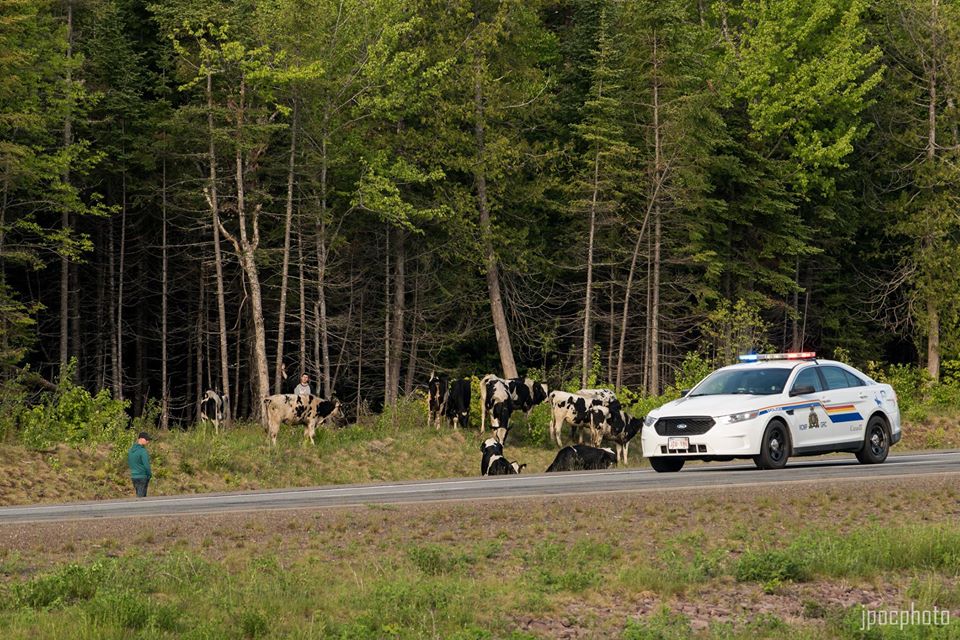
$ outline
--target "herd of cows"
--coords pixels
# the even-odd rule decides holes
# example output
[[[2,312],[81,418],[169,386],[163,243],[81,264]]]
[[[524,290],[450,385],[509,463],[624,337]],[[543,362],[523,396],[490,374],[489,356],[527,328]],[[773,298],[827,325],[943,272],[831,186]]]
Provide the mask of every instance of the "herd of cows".
[[[548,385],[528,378],[504,379],[489,373],[480,382],[481,434],[486,431],[486,421],[489,414],[494,437],[486,439],[481,445],[481,475],[506,475],[519,473],[525,465],[508,461],[502,452],[511,427],[510,420],[514,411],[523,411],[528,416],[534,407],[544,402],[551,403],[549,435],[561,448],[547,472],[560,471],[602,469],[627,461],[629,443],[641,429],[644,420],[632,417],[623,410],[613,391],[606,389],[582,389],[575,393],[549,390]],[[468,380],[450,380],[445,376],[432,373],[428,386],[428,423],[439,429],[442,417],[455,428],[468,426],[471,386]],[[571,428],[571,439],[576,438],[579,429],[579,444],[564,447],[561,438],[562,427],[567,423]],[[599,448],[603,441],[611,442],[616,449]],[[585,432],[589,434],[590,445],[583,444]]]
[[[629,415],[623,410],[613,391],[606,389],[582,389],[575,393],[549,390],[548,385],[528,378],[504,379],[489,373],[480,382],[481,434],[485,433],[488,415],[494,436],[481,442],[481,476],[518,474],[526,465],[508,461],[504,456],[504,448],[511,426],[510,422],[514,411],[522,411],[528,415],[539,404],[549,402],[551,407],[549,434],[561,449],[546,472],[602,469],[627,462],[629,442],[641,431],[643,420]],[[340,401],[311,395],[277,394],[264,399],[264,419],[271,442],[275,446],[281,424],[304,425],[304,436],[314,443],[315,428],[327,422],[345,417]],[[446,375],[432,373],[428,385],[428,424],[439,430],[443,418],[455,429],[468,427],[472,392],[470,381],[463,379],[450,380]],[[223,419],[223,397],[209,389],[199,403],[199,419],[212,423],[218,432]],[[571,440],[579,436],[579,444],[563,447],[561,431],[565,424],[570,425]],[[614,449],[600,447],[604,441],[614,444]],[[584,435],[589,437],[589,444],[584,444]]]

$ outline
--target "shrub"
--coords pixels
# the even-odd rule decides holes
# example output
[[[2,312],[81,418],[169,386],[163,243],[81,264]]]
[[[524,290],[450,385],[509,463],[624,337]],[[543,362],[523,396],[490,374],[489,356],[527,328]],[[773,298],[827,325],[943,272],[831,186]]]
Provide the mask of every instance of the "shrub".
[[[785,551],[773,550],[757,552],[747,552],[739,560],[736,565],[735,574],[737,581],[746,582],[778,583],[786,581],[802,582],[809,579],[810,573],[807,560],[794,551],[789,549]]]
[[[62,606],[80,601],[89,600],[95,596],[99,587],[106,581],[108,574],[107,566],[100,561],[88,566],[71,564],[53,573],[41,576],[24,583],[15,585],[13,589],[13,601],[18,606],[39,609]]]
[[[127,401],[113,400],[108,390],[102,390],[94,395],[74,383],[73,373],[76,363],[72,360],[70,366],[64,369],[59,382],[57,391],[46,396],[42,403],[21,413],[21,439],[26,446],[37,449],[47,448],[61,442],[74,445],[112,442],[124,445],[128,439],[126,432],[128,418],[126,414]]]

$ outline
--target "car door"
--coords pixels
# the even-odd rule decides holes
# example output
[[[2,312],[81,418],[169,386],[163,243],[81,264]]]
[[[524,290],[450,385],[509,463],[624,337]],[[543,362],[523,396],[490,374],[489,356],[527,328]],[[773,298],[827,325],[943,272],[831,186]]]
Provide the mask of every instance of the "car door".
[[[822,399],[828,420],[828,426],[825,430],[825,437],[820,442],[824,444],[848,443],[862,438],[865,421],[864,410],[865,405],[870,399],[862,380],[838,366],[824,365],[819,368],[826,388]]]
[[[828,419],[821,400],[825,390],[824,383],[817,370],[818,366],[809,366],[799,370],[791,386],[790,398],[791,402],[787,409],[787,415],[790,419],[791,435],[794,449],[802,449],[814,445],[823,439],[823,434],[828,423]],[[796,392],[804,386],[813,388],[813,393],[801,394]]]

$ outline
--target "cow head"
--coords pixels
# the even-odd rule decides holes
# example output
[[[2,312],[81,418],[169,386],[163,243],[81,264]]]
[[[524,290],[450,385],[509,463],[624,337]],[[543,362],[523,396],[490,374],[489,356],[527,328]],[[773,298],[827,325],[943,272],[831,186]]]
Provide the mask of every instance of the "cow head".
[[[344,415],[342,403],[338,399],[334,399],[334,407],[329,416],[336,419],[342,419],[346,416]]]
[[[526,463],[522,464],[518,464],[517,462],[514,462],[510,464],[513,468],[515,473],[519,474],[522,470],[524,468],[527,466]]]
[[[483,441],[480,445],[480,451],[484,453],[498,454],[502,454],[502,445],[498,439],[494,437],[490,437]]]
[[[644,422],[642,418],[637,418],[631,417],[626,414],[623,414],[627,420],[625,431],[626,441],[628,441],[634,437],[637,433],[641,431]]]

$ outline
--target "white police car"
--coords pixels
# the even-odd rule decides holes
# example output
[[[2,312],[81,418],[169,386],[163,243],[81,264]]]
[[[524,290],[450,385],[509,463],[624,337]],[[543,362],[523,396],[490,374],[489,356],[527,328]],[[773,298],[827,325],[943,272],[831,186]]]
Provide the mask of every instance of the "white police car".
[[[881,463],[886,459],[890,446],[901,439],[900,415],[896,395],[891,385],[878,383],[856,369],[839,362],[817,359],[813,352],[741,356],[741,363],[716,370],[679,399],[666,404],[648,414],[641,435],[643,453],[657,472],[678,472],[687,460],[730,460],[736,458],[752,458],[759,469],[784,468],[789,457],[836,452],[853,452],[861,463]]]

